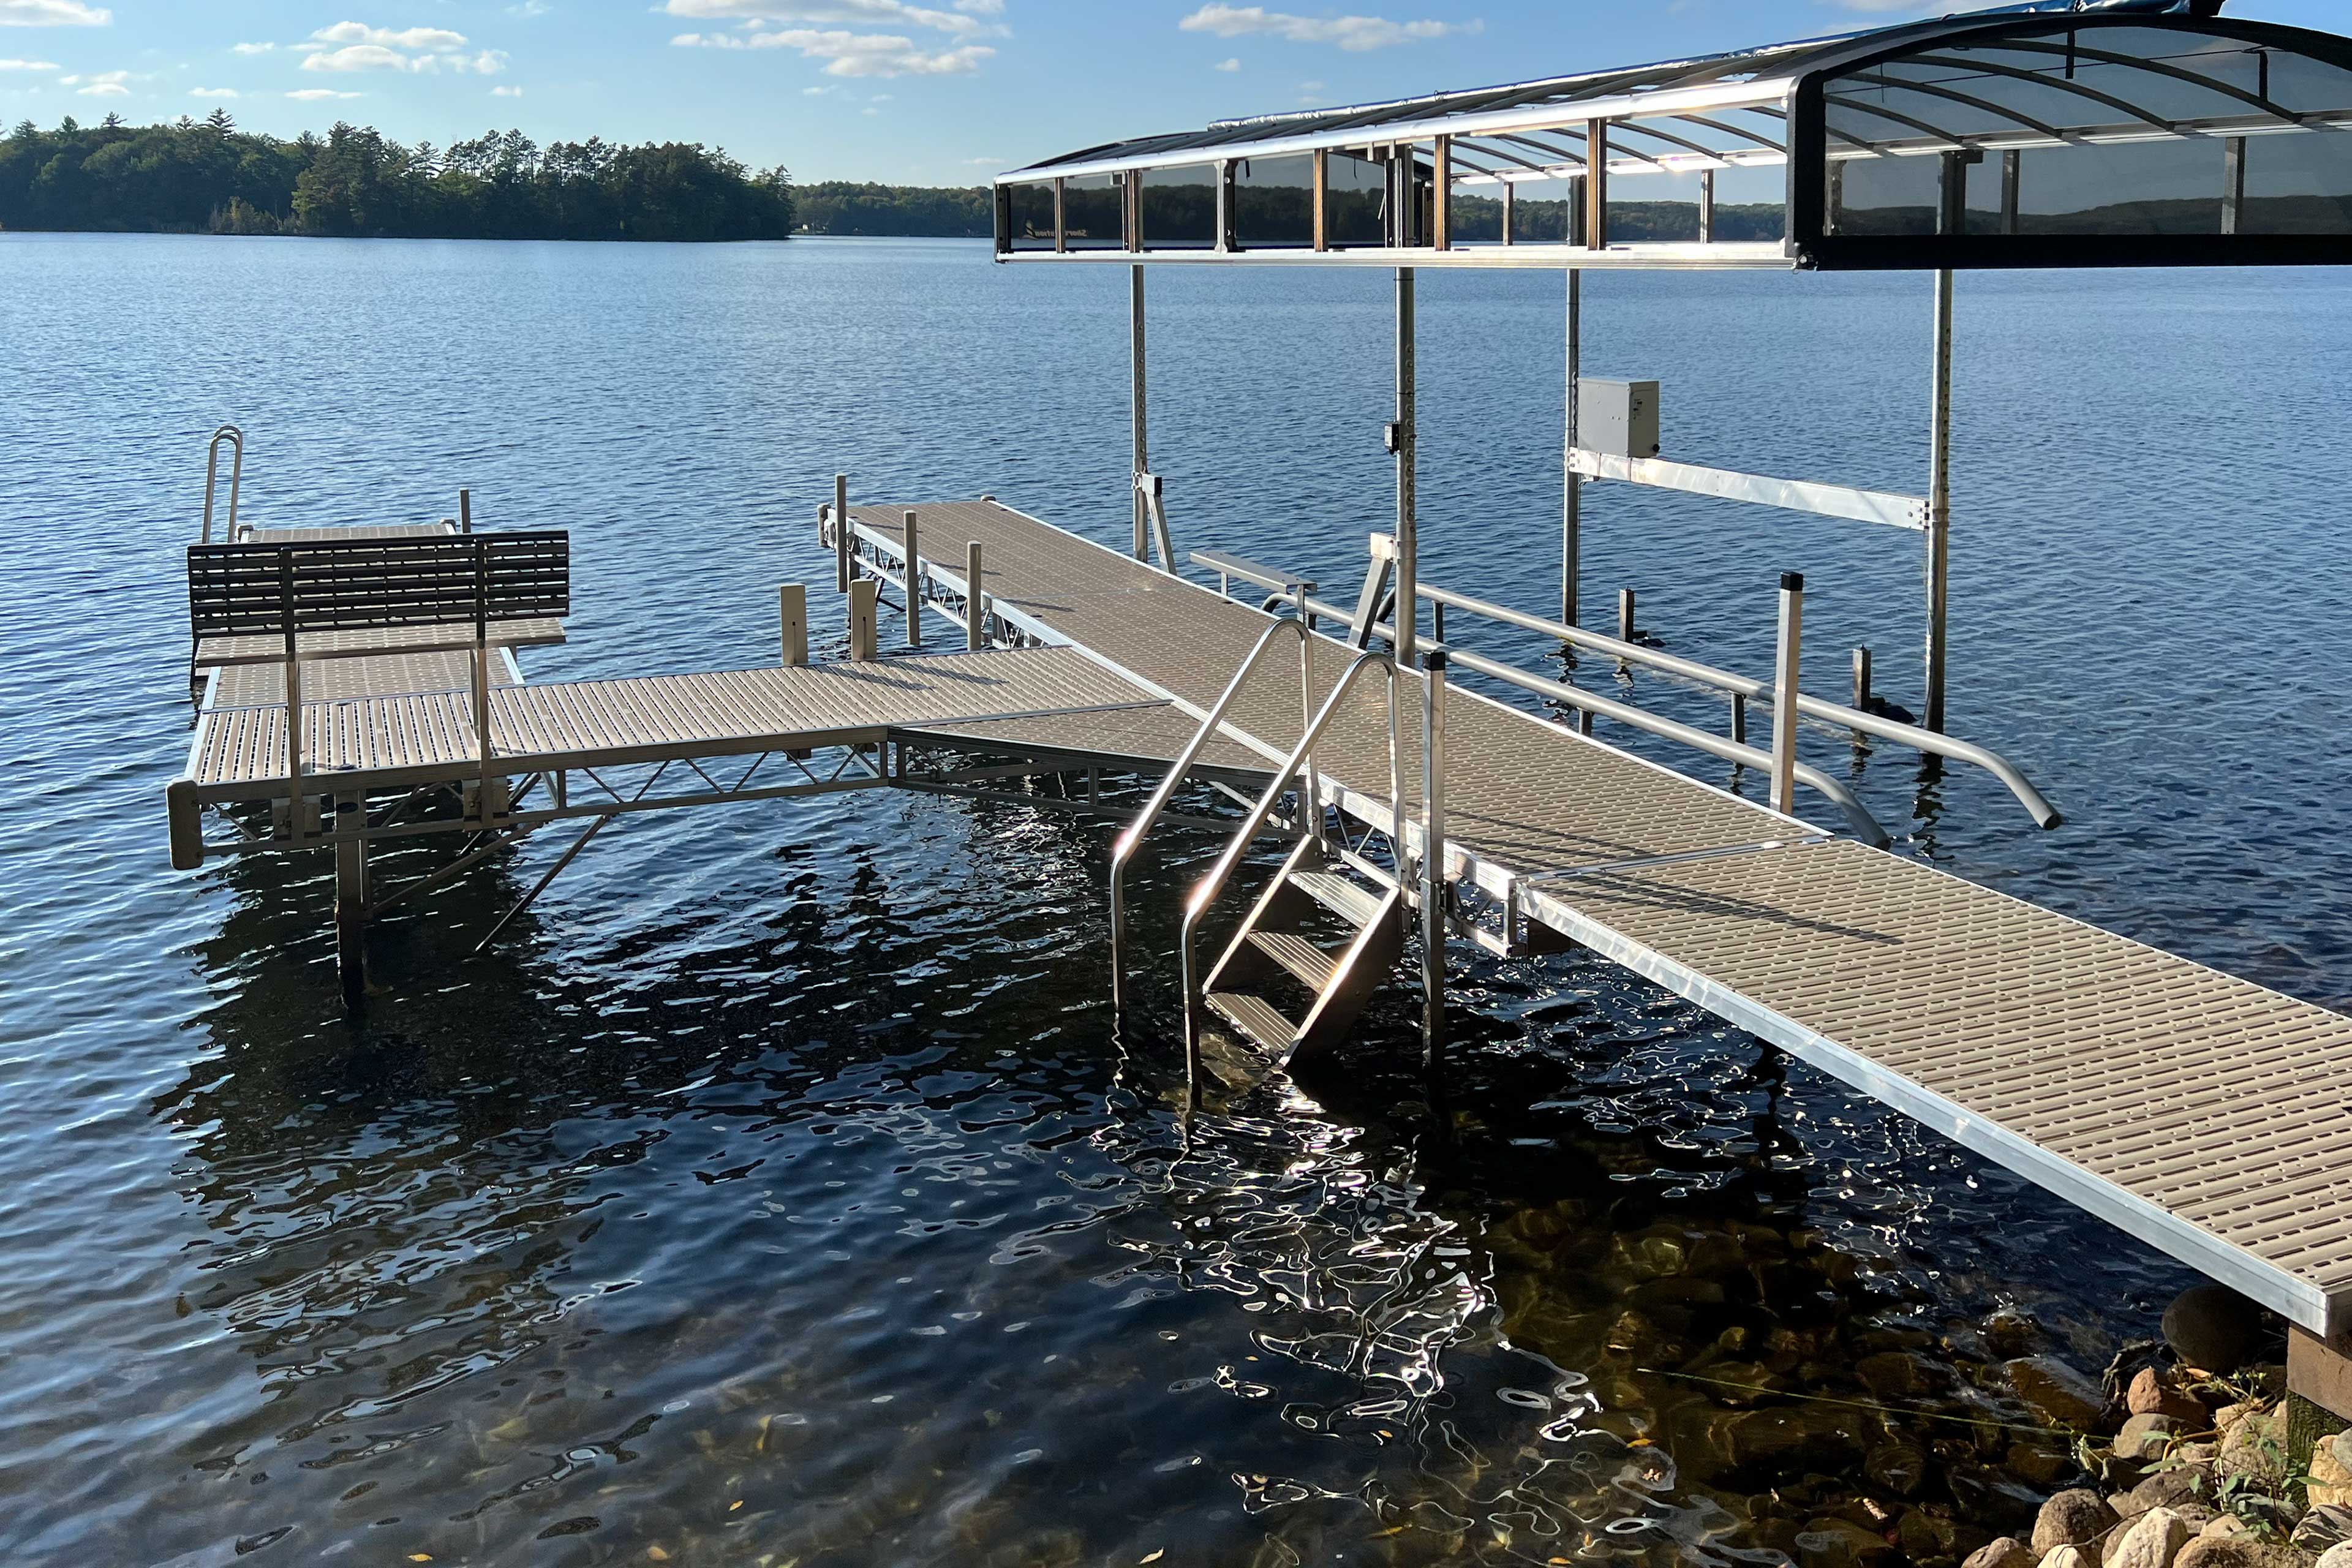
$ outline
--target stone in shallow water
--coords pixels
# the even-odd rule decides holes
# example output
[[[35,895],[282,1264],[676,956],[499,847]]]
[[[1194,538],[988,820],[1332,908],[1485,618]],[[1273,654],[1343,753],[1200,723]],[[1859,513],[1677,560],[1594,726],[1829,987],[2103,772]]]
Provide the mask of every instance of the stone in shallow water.
[[[2036,1520],[2031,1543],[2044,1557],[2062,1545],[2081,1548],[2090,1568],[2099,1568],[2103,1541],[2118,1521],[2118,1516],[2097,1493],[2080,1488],[2056,1493],[2043,1505]]]
[[[1873,1568],[1890,1562],[1896,1554],[1895,1550],[1883,1536],[1850,1521],[1838,1518],[1823,1518],[1811,1521],[1796,1538],[1797,1556],[1801,1568]]]
[[[2096,1426],[2107,1406],[2105,1390],[2084,1373],[2063,1361],[2046,1355],[2012,1360],[2003,1366],[2011,1386],[2021,1400],[2048,1425],[2083,1432]]]

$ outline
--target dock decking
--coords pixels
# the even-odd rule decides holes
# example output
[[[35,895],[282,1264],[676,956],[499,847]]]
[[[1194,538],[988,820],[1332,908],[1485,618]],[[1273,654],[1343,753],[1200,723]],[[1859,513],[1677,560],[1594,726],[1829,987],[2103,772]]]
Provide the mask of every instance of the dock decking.
[[[1473,692],[1448,698],[1447,805],[1449,869],[1540,921],[1959,1141],[2325,1336],[2352,1321],[2352,1109],[2336,1086],[2352,1080],[2352,1020],[1905,859],[1827,834]],[[1078,645],[1194,716],[1211,706],[1266,626],[1260,613],[998,504],[922,504],[921,537],[952,572],[966,540],[980,540],[998,613],[1036,636]],[[1386,711],[1376,691],[1361,688],[1315,756],[1326,786],[1362,820],[1387,825]],[[1271,672],[1236,705],[1234,721],[1265,743],[1287,748],[1302,730],[1297,678]],[[851,509],[860,539],[887,555],[899,551],[898,505]],[[1323,637],[1314,645],[1318,700],[1354,654]],[[1417,723],[1406,724],[1408,816],[1418,796]]]

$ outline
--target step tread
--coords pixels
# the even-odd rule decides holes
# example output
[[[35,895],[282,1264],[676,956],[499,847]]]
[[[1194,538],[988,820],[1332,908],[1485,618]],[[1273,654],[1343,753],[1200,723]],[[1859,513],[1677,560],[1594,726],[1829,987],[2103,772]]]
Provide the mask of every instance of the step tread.
[[[1328,985],[1339,968],[1339,957],[1294,932],[1260,931],[1251,932],[1247,941],[1278,964],[1309,990],[1319,995]]]
[[[1289,883],[1359,929],[1368,926],[1377,916],[1383,901],[1380,896],[1339,874],[1326,871],[1295,871],[1289,874]]]
[[[1276,1056],[1284,1056],[1296,1045],[1297,1027],[1262,998],[1241,993],[1210,993],[1205,1000],[1210,1008],[1266,1051]]]

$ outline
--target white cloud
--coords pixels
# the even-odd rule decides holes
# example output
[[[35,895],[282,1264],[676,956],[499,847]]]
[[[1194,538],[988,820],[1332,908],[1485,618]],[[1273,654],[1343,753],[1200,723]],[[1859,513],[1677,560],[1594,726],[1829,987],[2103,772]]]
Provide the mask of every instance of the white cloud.
[[[491,96],[502,98],[520,98],[523,94],[523,89],[519,86],[498,86],[491,89]]]
[[[464,35],[446,28],[425,27],[387,30],[348,20],[317,30],[309,41],[295,47],[307,50],[300,68],[306,71],[347,72],[378,69],[436,72],[443,68],[492,76],[505,69],[509,57],[503,51],[486,50],[470,56],[463,52],[468,41]]]
[[[129,96],[131,91],[127,84],[131,72],[119,69],[100,73],[66,75],[58,79],[61,85],[74,87],[80,95],[97,97]]]
[[[363,94],[354,91],[340,91],[335,89],[313,88],[289,91],[285,96],[290,100],[301,101],[313,101],[330,100],[352,100],[360,98]]]
[[[826,74],[842,77],[886,77],[956,74],[973,70],[995,50],[984,45],[966,45],[928,53],[905,36],[854,34],[836,30],[791,29],[740,35],[680,34],[671,39],[673,46],[735,49],[796,48],[803,58],[824,59]]]
[[[1003,0],[954,0],[954,8],[959,11],[979,16],[996,16],[1003,15],[1004,8]]]
[[[111,24],[111,15],[109,9],[92,7],[75,0],[0,0],[0,26],[102,26]]]
[[[1242,68],[1242,61],[1237,57],[1228,58],[1216,64],[1213,68],[1221,72],[1232,73],[1239,71]]]
[[[1377,16],[1308,17],[1267,9],[1263,6],[1207,4],[1180,20],[1181,30],[1210,33],[1222,38],[1260,34],[1298,43],[1332,44],[1346,51],[1359,52],[1407,43],[1483,31],[1483,22],[1451,23],[1431,20],[1398,22]]]
[[[546,0],[519,0],[519,3],[510,5],[507,7],[508,14],[524,19],[530,19],[549,14],[553,8]]]
[[[60,68],[57,62],[7,58],[0,58],[0,71],[53,71]]]
[[[190,96],[204,99],[235,99],[240,96],[238,89],[221,88],[196,88],[190,90]]]
[[[1003,27],[985,26],[974,16],[1001,15],[1002,0],[985,0],[948,11],[911,4],[909,0],[667,0],[663,9],[669,15],[697,20],[747,19],[755,26],[764,23],[845,24],[855,26],[921,26],[963,37],[987,32],[1003,33]]]
[[[264,54],[275,50],[278,46],[272,42],[241,42],[233,46],[233,53],[249,56]]]
[[[999,157],[992,155],[962,159],[963,163],[973,166],[1002,166],[1002,161]]]

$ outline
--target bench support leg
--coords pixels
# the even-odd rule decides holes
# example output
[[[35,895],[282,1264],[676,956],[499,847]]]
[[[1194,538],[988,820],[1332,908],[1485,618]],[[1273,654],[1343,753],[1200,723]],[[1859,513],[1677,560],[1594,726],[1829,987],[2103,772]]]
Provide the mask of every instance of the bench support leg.
[[[364,932],[368,898],[366,841],[354,838],[335,844],[336,869],[334,915],[339,974],[345,1008],[355,1011],[362,1005],[367,988]],[[361,801],[341,798],[337,803],[337,829],[339,833],[355,832],[365,821]]]
[[[2317,1442],[2352,1426],[2352,1328],[2342,1330],[2330,1340],[2299,1328],[2289,1328],[2287,1426],[2289,1468],[2298,1472],[2306,1470]]]

